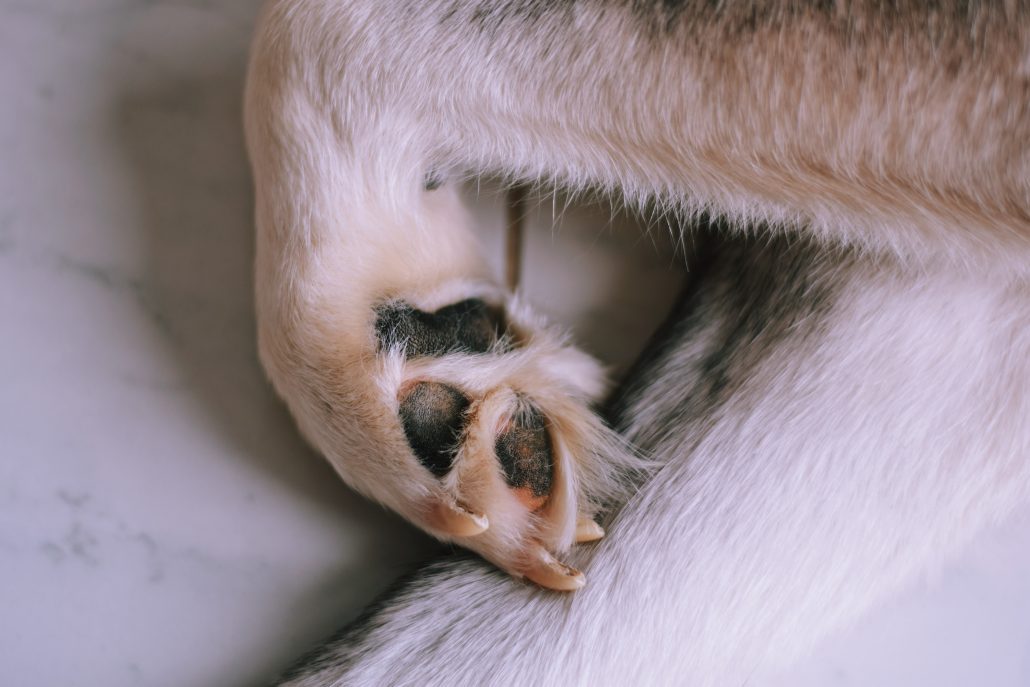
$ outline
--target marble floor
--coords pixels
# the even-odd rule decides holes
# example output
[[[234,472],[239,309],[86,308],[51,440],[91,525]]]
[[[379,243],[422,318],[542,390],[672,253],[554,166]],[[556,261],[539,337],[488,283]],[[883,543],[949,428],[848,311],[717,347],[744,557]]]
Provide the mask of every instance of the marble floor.
[[[402,521],[350,493],[300,439],[256,362],[251,284],[251,195],[240,130],[240,100],[247,43],[258,5],[256,0],[0,0],[0,80],[5,96],[0,121],[0,686],[236,686],[262,684],[309,646],[344,623],[392,579],[435,551],[437,547]],[[920,581],[851,630],[831,639],[782,685],[1030,685],[1030,509],[979,540],[935,579]],[[549,199],[533,206],[527,249],[530,294],[616,368],[630,359],[662,312],[682,275],[681,261],[662,239],[612,231],[606,210],[572,209],[554,229]],[[470,188],[490,256],[499,261],[500,197],[496,190]]]

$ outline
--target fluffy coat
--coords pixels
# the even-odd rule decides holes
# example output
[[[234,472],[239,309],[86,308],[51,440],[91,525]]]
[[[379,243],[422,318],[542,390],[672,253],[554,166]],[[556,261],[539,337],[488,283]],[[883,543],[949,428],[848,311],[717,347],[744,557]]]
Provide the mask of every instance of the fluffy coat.
[[[1030,261],[1030,11],[1027,3],[754,3],[485,0],[274,0],[266,7],[255,38],[247,89],[246,128],[256,187],[258,337],[263,363],[305,433],[349,483],[438,536],[458,540],[514,574],[539,570],[541,551],[567,551],[577,516],[625,501],[585,569],[591,582],[571,599],[523,587],[467,562],[429,573],[295,680],[295,684],[739,684],[759,668],[789,660],[901,581],[931,564],[1030,493],[1028,272]],[[604,392],[600,368],[494,284],[451,186],[428,191],[426,181],[486,172],[577,188],[596,187],[688,217],[708,212],[763,238],[726,249],[688,299],[670,344],[640,379],[647,393],[629,394],[623,424],[630,441],[650,450],[662,468],[627,500],[617,476],[646,466],[586,410]],[[556,427],[558,487],[546,514],[531,514],[503,487],[489,452],[494,424],[470,431],[464,475],[440,484],[414,460],[397,418],[398,396],[408,382],[427,377],[446,379],[502,419],[524,395],[536,403]],[[471,296],[501,306],[522,335],[518,351],[481,358],[457,355],[411,361],[374,340],[376,307],[399,300],[429,311]],[[464,518],[466,502],[490,521],[488,531],[466,538],[433,514]]]

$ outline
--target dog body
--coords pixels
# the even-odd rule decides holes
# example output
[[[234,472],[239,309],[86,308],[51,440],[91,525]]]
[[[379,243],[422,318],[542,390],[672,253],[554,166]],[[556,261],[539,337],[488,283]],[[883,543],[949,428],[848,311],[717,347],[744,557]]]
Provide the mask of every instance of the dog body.
[[[931,565],[1030,494],[1030,279],[1030,11],[1025,4],[802,4],[482,1],[407,2],[278,0],[266,7],[255,43],[247,92],[247,132],[257,191],[259,332],[263,363],[304,431],[350,484],[435,534],[472,548],[504,569],[554,587],[552,552],[568,551],[577,517],[617,503],[608,537],[592,550],[571,553],[592,582],[569,599],[516,584],[472,561],[449,563],[424,572],[292,678],[294,684],[734,684],[788,662],[896,585]],[[629,499],[617,476],[642,464],[584,409],[604,392],[600,368],[492,282],[451,185],[426,190],[468,171],[611,190],[682,213],[712,211],[759,236],[722,245],[692,282],[661,344],[624,389],[615,416],[617,426],[661,466]],[[451,471],[439,478],[415,460],[407,404],[424,382],[470,407]],[[538,412],[548,419],[555,479],[543,511],[528,509],[498,448],[506,427]],[[504,335],[483,345],[436,343],[438,313],[466,301],[503,313]],[[383,314],[412,310],[429,329],[398,344]],[[477,517],[489,518],[489,529],[468,535]]]

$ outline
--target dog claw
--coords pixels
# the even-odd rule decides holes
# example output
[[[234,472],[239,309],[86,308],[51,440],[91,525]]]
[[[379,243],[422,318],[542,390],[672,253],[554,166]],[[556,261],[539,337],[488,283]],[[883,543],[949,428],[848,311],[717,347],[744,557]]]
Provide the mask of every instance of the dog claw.
[[[440,500],[432,510],[429,516],[429,523],[432,528],[446,535],[453,537],[471,537],[486,531],[489,527],[489,520],[485,514],[473,513],[462,505],[456,502],[448,500]]]
[[[534,553],[534,560],[524,572],[524,577],[542,587],[557,591],[575,591],[581,589],[585,584],[586,580],[582,572],[562,563],[540,546]]]
[[[597,541],[605,536],[605,531],[600,525],[590,518],[580,517],[577,521],[575,532],[575,543],[583,543]]]

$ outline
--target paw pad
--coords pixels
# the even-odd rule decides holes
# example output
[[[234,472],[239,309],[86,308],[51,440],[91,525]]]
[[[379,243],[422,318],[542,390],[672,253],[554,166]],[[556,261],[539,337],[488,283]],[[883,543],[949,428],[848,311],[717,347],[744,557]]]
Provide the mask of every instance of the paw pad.
[[[389,303],[377,309],[375,328],[381,348],[402,347],[407,358],[430,356],[440,356],[450,353],[486,353],[499,341],[505,329],[502,310],[479,299],[468,299],[444,307],[434,312],[424,312],[403,301]]]
[[[408,443],[421,463],[435,476],[441,477],[449,471],[458,449],[461,435],[467,422],[466,412],[471,401],[456,388],[442,383],[424,381],[416,383],[402,395],[399,408],[399,414]]]
[[[473,354],[504,353],[512,348],[500,344],[505,334],[505,319],[502,310],[479,299],[466,299],[431,312],[420,310],[403,301],[388,303],[377,310],[375,327],[381,349],[401,347],[406,358],[437,357],[453,353]],[[420,462],[436,477],[444,477],[451,468],[469,421],[468,411],[472,401],[456,387],[436,381],[420,381],[403,389],[400,394],[399,416],[408,442]],[[526,506],[534,510],[543,505],[551,491],[554,475],[553,450],[545,416],[525,398],[520,398],[516,410],[497,432],[494,450],[506,483]]]
[[[524,403],[508,424],[496,437],[495,451],[509,486],[513,488],[522,501],[532,509],[538,508],[550,493],[554,475],[554,461],[552,444],[545,417],[536,408]]]

